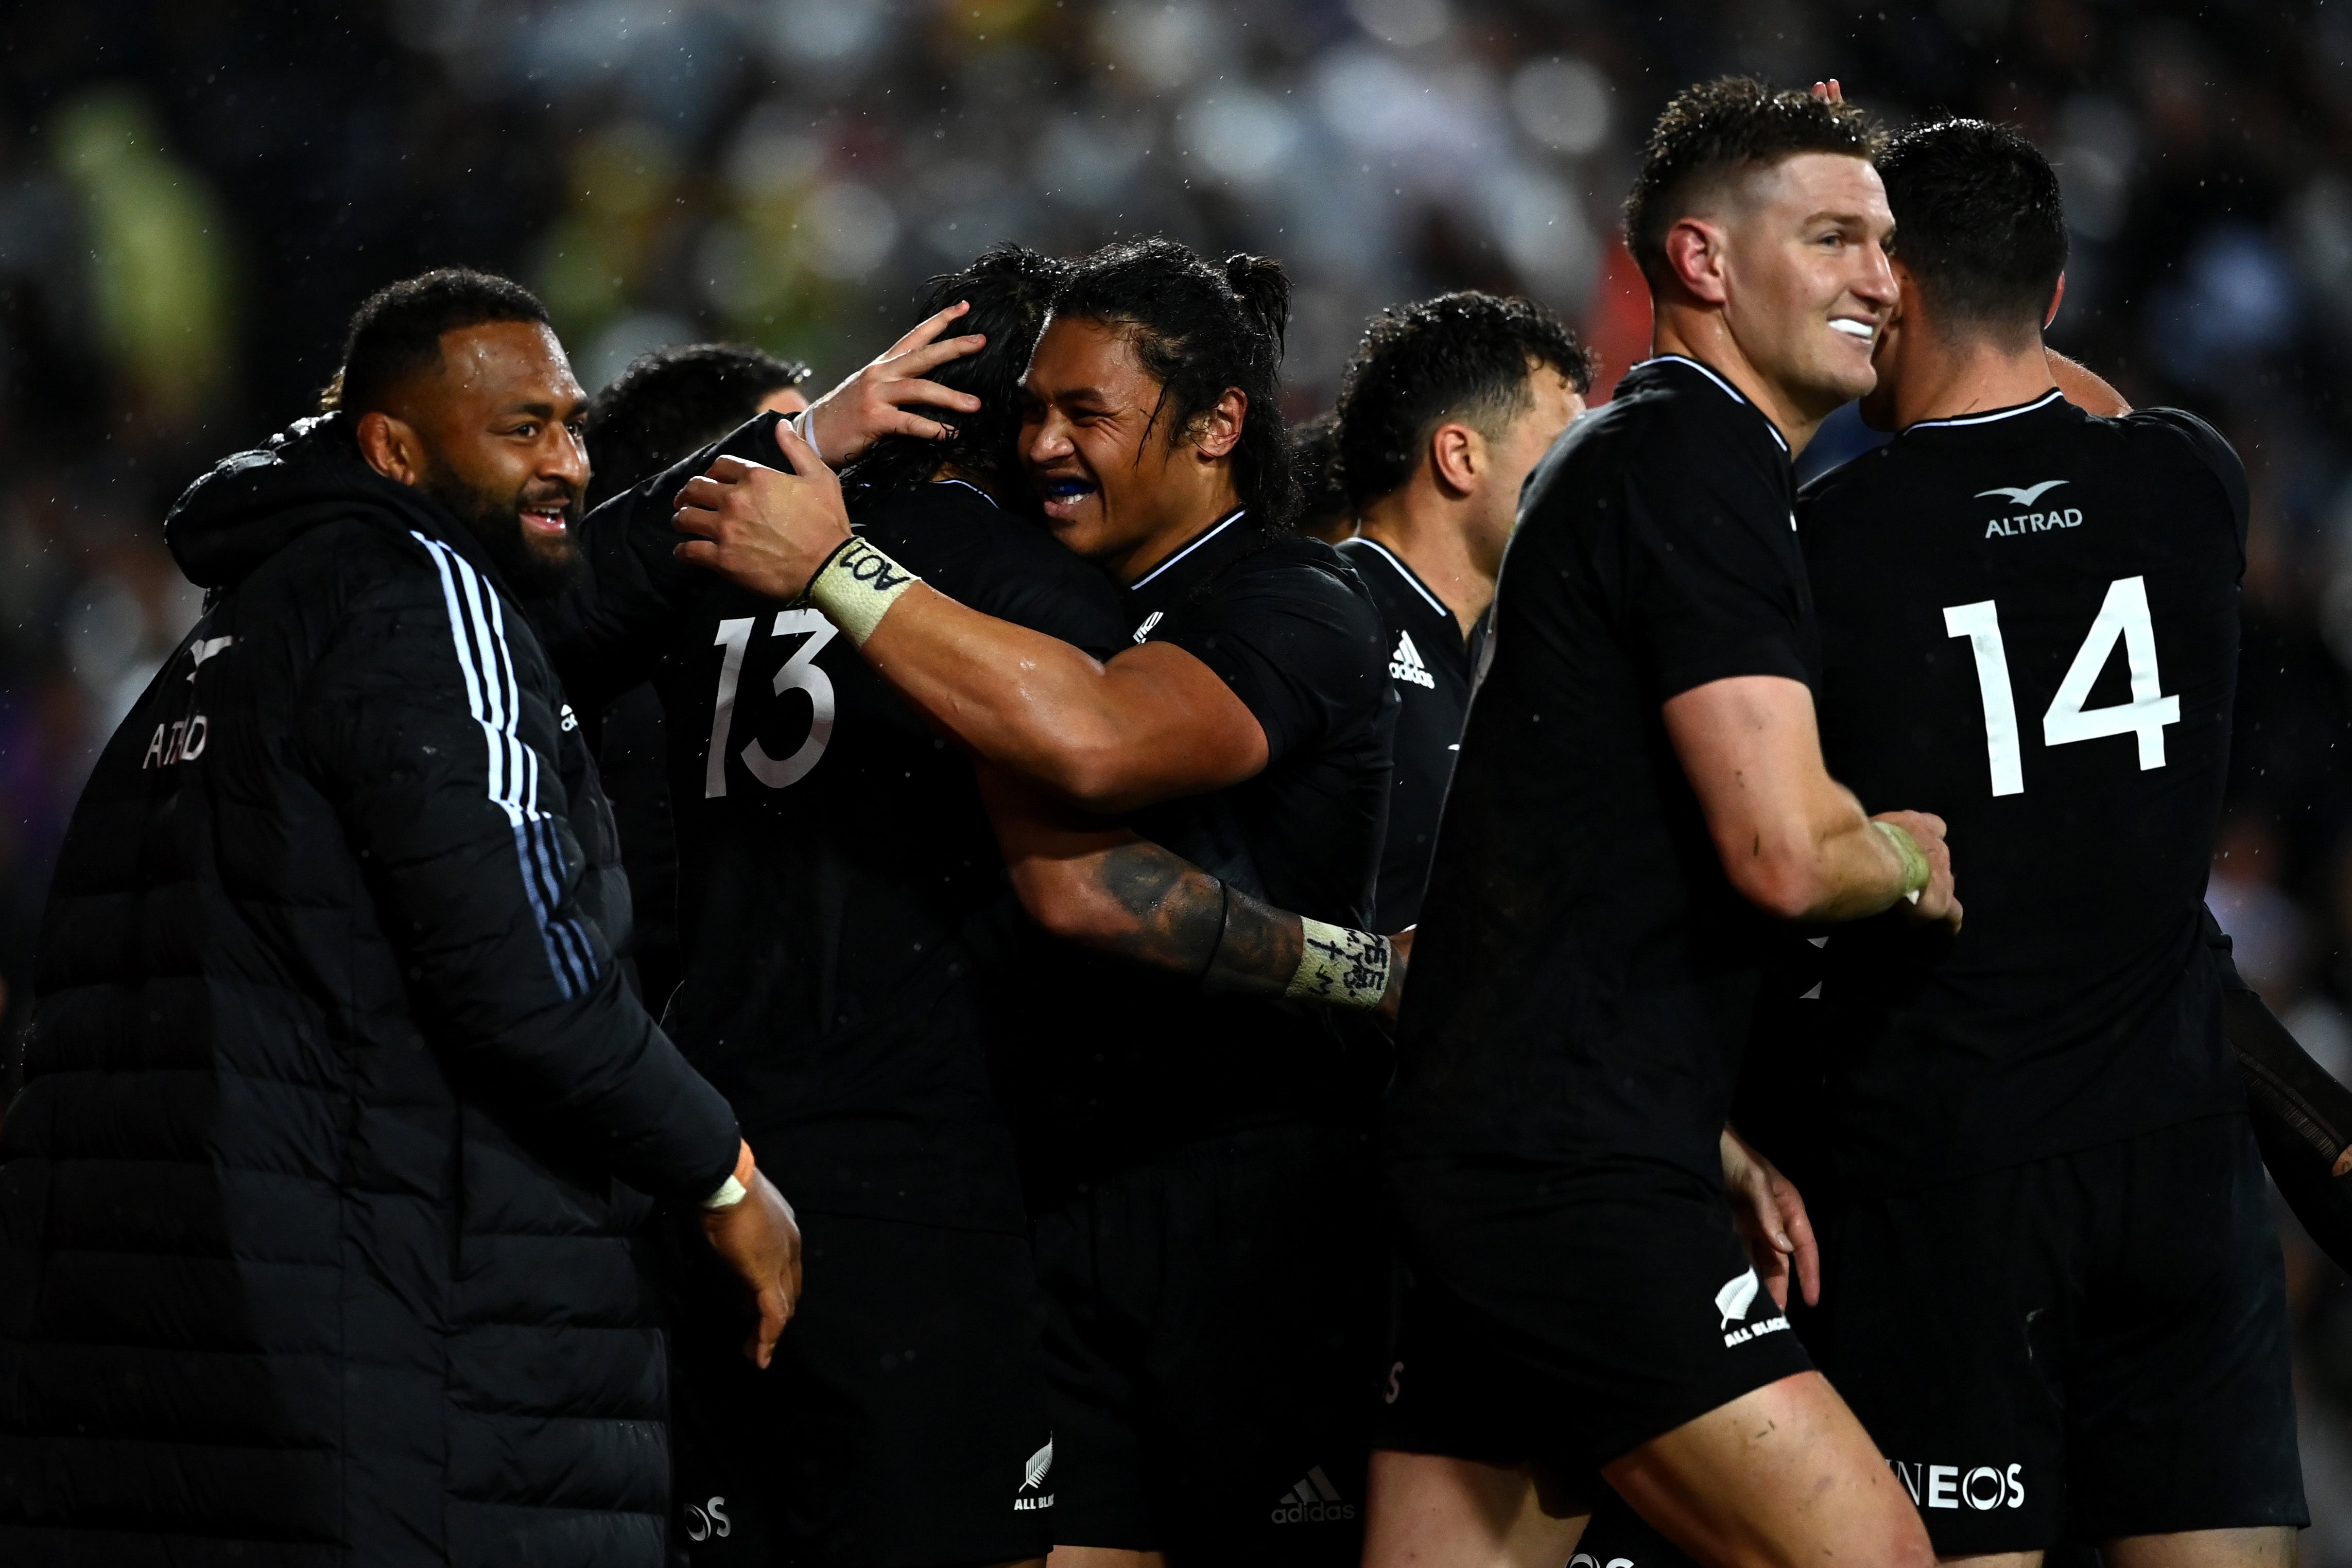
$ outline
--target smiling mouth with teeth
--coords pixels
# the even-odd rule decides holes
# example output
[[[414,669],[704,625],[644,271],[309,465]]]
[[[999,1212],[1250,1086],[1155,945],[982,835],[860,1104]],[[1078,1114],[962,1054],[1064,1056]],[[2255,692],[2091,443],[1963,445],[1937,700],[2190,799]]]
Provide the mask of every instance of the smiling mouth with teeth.
[[[1865,342],[1871,341],[1874,337],[1874,328],[1871,323],[1849,319],[1836,319],[1829,322],[1831,329]]]

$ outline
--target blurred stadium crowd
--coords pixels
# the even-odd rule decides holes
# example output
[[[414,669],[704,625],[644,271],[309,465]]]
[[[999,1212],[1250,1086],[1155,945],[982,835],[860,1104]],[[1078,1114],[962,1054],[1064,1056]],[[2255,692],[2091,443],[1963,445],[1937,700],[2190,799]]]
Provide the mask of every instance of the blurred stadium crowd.
[[[163,508],[201,467],[313,407],[352,305],[377,284],[446,261],[509,271],[545,296],[592,391],[648,347],[727,336],[810,361],[827,384],[898,333],[916,283],[1005,236],[1064,251],[1139,232],[1279,256],[1300,283],[1286,376],[1294,415],[1323,408],[1363,318],[1379,304],[1464,286],[1534,295],[1584,326],[1611,381],[1643,350],[1648,306],[1613,226],[1642,131],[1675,87],[1728,69],[1798,85],[1829,74],[1890,122],[1944,109],[2016,122],[2053,154],[2065,184],[2074,251],[2053,342],[2113,378],[2136,402],[2181,402],[2221,424],[2249,462],[2255,501],[2232,801],[2211,894],[2244,970],[2316,1057],[2352,1074],[2352,6],[2318,0],[1953,0],[1880,8],[1880,0],[396,0],[280,8],[215,0],[16,5],[0,24],[0,968],[6,1031],[17,1030],[48,864],[91,755],[199,608],[160,544]],[[2352,1290],[2307,1248],[2296,1248],[2315,1563],[2352,1560]],[[1853,454],[1868,436],[1843,418],[1807,454],[1809,471]]]

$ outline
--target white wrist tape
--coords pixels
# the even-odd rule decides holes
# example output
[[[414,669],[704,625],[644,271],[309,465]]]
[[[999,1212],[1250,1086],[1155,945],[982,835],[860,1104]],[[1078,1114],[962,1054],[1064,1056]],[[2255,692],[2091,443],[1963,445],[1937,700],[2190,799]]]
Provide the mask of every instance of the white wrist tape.
[[[1915,904],[1932,878],[1932,870],[1925,855],[1908,831],[1896,824],[1885,821],[1873,821],[1872,826],[1882,832],[1901,859],[1904,868],[1903,896]]]
[[[718,1211],[730,1208],[743,1201],[749,1194],[747,1180],[756,1169],[748,1142],[739,1142],[739,1155],[737,1165],[719,1188],[701,1204],[706,1211]]]
[[[803,598],[821,612],[857,645],[862,646],[899,596],[921,580],[866,540],[854,537],[836,549],[810,581]]]
[[[820,463],[824,461],[822,452],[814,439],[812,416],[814,409],[805,409],[788,418],[795,432],[818,457]]]
[[[1363,1010],[1377,1009],[1390,986],[1394,951],[1389,937],[1301,917],[1304,938],[1303,955],[1285,994]]]

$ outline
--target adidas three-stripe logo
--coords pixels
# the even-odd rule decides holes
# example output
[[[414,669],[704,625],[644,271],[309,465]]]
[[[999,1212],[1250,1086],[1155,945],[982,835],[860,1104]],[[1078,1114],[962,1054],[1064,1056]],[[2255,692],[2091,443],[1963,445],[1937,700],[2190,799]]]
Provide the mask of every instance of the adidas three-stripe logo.
[[[1389,670],[1392,679],[1416,685],[1433,690],[1434,681],[1408,632],[1401,632],[1397,645],[1391,654]]]
[[[488,795],[505,814],[513,831],[522,883],[541,930],[553,976],[567,998],[585,994],[599,974],[593,945],[578,920],[555,914],[562,903],[565,867],[554,820],[538,808],[539,756],[519,739],[520,697],[498,596],[462,557],[444,544],[412,529],[435,563],[443,587],[453,642],[472,716],[484,733],[488,747]]]
[[[1270,1518],[1274,1523],[1335,1522],[1355,1519],[1357,1511],[1354,1505],[1344,1501],[1321,1466],[1316,1465],[1275,1505]]]

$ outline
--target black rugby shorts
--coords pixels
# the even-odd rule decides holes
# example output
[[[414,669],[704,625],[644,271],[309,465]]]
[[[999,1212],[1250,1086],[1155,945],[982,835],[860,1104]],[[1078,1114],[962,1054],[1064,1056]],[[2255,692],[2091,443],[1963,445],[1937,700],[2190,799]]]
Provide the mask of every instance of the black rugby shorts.
[[[939,1568],[1043,1556],[1050,1545],[1059,1476],[1043,1396],[1039,1306],[1026,1238],[801,1210],[805,1292],[764,1372],[740,1352],[751,1328],[743,1287],[700,1239],[698,1218],[688,1216],[670,1246],[674,1559],[702,1568]]]
[[[1375,1438],[1377,1448],[1505,1464],[1538,1461],[1570,1483],[1676,1427],[1811,1364],[1785,1315],[1760,1287],[1718,1189],[1677,1168],[1647,1160],[1572,1166],[1519,1162],[1421,1159],[1392,1165],[1389,1182],[1410,1278]]]
[[[2296,1441],[2283,1273],[2261,1161],[2245,1117],[2222,1115],[1900,1196],[1849,1199],[1822,1218],[1825,1274],[1822,1304],[1800,1324],[1817,1360],[1894,1465],[1942,1555],[2011,1552],[2140,1534],[2307,1523]]]
[[[1047,1299],[1050,1402],[1063,1493],[1052,1522],[1058,1544],[1167,1552],[1177,1563],[1352,1568],[1360,1560],[1371,1392],[1380,1355],[1386,1271],[1373,1169],[1361,1133],[1297,1124],[1204,1138],[1095,1181],[1035,1217],[1040,1281]]]

